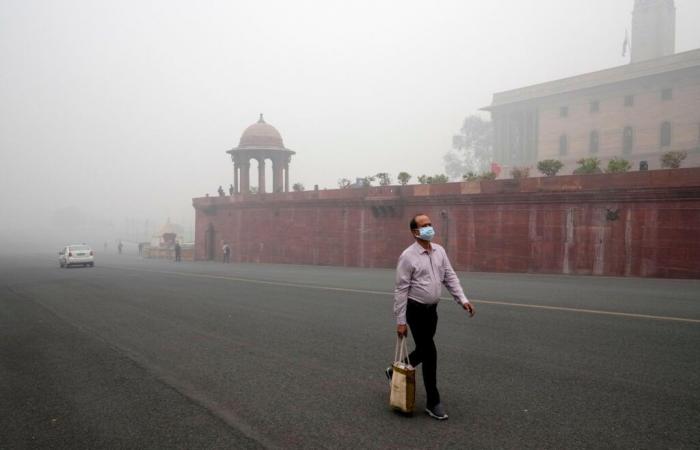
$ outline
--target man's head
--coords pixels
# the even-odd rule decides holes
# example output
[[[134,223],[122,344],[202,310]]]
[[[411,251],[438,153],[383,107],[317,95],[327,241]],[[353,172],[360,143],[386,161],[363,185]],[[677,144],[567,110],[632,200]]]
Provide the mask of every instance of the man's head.
[[[428,229],[432,230],[432,224],[430,218],[425,213],[420,213],[415,215],[412,219],[410,223],[410,228],[412,233],[415,238],[425,241],[429,241],[433,237],[425,234]],[[434,235],[434,231],[432,234]]]

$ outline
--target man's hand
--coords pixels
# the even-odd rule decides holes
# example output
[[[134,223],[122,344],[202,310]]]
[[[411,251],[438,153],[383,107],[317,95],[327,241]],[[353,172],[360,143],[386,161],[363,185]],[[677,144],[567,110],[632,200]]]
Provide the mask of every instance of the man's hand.
[[[462,304],[463,308],[469,313],[470,317],[473,317],[475,314],[475,309],[472,304],[468,302]]]
[[[399,337],[406,337],[408,333],[408,328],[406,324],[401,324],[397,326],[397,333]]]

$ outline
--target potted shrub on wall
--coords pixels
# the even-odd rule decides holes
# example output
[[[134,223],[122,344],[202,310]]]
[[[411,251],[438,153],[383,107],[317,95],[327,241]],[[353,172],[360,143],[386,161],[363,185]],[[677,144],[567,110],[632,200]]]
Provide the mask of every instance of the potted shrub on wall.
[[[548,159],[544,160],[538,162],[537,167],[538,171],[539,171],[546,176],[554,176],[560,171],[563,166],[563,164],[560,160]]]
[[[577,163],[579,167],[575,169],[573,173],[577,175],[590,174],[595,174],[602,173],[602,170],[600,168],[601,161],[595,157],[591,157],[589,158],[583,158],[578,160]]]
[[[471,171],[462,176],[463,181],[478,181],[479,179],[479,175],[476,173]]]
[[[529,176],[530,168],[528,167],[512,167],[514,168],[510,171],[511,175],[514,179],[519,179],[528,178]]]
[[[673,169],[680,168],[682,164],[683,160],[687,159],[687,152],[683,151],[670,151],[665,153],[661,157],[661,164],[662,168]]]
[[[619,157],[615,157],[609,161],[607,168],[605,171],[607,173],[622,173],[627,172],[631,169],[631,165],[629,161]]]

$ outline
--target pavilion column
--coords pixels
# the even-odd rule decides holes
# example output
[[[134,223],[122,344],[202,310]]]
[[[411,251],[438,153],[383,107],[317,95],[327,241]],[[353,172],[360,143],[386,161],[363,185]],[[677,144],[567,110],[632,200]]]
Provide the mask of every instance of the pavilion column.
[[[284,192],[289,192],[289,164],[287,161],[284,166]]]
[[[258,158],[258,193],[260,194],[265,193],[265,160],[264,158],[260,158],[259,160]]]
[[[277,193],[278,192],[282,192],[283,180],[282,166],[279,159],[273,159],[273,192]]]
[[[250,161],[247,159],[240,163],[239,172],[240,170],[240,192],[246,194],[250,193]]]
[[[237,161],[235,161],[234,164],[234,171],[233,176],[234,174],[233,183],[233,191],[236,195],[239,191],[239,165]]]

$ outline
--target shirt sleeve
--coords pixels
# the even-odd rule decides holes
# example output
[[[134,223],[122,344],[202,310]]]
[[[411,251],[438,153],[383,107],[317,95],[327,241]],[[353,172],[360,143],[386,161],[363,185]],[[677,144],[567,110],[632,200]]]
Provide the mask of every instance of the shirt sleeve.
[[[406,310],[408,294],[410,288],[413,269],[409,259],[402,255],[399,259],[397,267],[394,295],[394,316],[398,325],[406,324]]]
[[[458,304],[463,304],[470,303],[463,291],[460,281],[451,265],[451,264],[447,255],[443,249],[443,257],[445,273],[443,283],[448,291],[453,297]]]

